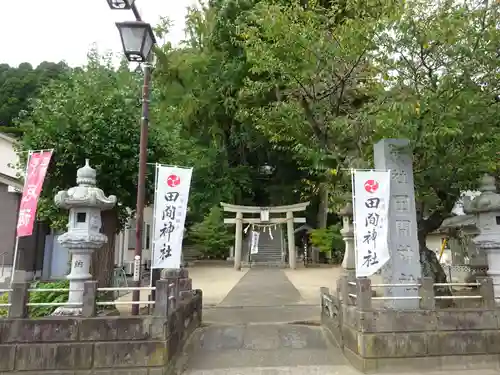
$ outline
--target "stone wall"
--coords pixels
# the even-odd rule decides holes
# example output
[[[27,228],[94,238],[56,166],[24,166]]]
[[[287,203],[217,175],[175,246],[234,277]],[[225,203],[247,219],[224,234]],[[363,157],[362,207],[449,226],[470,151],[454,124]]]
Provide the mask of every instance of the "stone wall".
[[[450,371],[469,368],[480,369],[499,369],[500,349],[500,310],[493,307],[486,307],[479,309],[438,309],[398,310],[367,308],[344,303],[340,291],[335,295],[331,295],[323,287],[321,291],[322,307],[322,323],[343,351],[346,357],[354,367],[363,372],[391,371],[390,372],[410,371],[441,370]]]
[[[40,319],[16,319],[12,318],[0,320],[0,371],[2,375],[18,374],[29,375],[33,374],[44,375],[163,375],[174,374],[182,355],[182,349],[191,333],[201,324],[202,312],[202,291],[192,291],[192,297],[182,299],[167,316],[105,317],[84,317],[70,318],[52,317]]]

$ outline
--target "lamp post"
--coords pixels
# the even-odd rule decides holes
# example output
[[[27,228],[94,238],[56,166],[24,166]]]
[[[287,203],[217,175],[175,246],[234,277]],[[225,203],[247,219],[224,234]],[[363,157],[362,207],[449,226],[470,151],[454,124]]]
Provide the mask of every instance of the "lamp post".
[[[143,22],[133,0],[107,0],[109,7],[114,10],[131,9],[135,15],[136,21],[131,21],[116,23],[120,35],[125,56],[131,62],[144,63],[143,68],[144,78],[142,94],[142,111],[140,131],[139,173],[138,176],[136,209],[136,242],[134,255],[136,259],[142,259],[143,231],[147,158],[148,133],[149,119],[149,104],[151,72],[149,63],[151,60],[151,52],[156,42],[151,26],[147,23]],[[140,290],[134,290],[132,298],[133,302],[138,302],[140,299]],[[139,315],[139,306],[137,303],[132,305],[132,315]],[[139,269],[139,277],[134,280],[134,287],[140,287],[140,267]]]

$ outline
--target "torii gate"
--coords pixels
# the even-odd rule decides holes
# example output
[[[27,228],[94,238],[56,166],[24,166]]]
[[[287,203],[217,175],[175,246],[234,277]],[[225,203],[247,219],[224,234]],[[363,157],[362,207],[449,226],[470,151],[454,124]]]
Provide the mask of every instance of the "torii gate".
[[[299,203],[292,205],[270,207],[248,206],[234,205],[220,202],[224,212],[232,212],[236,213],[236,217],[223,219],[225,224],[235,224],[234,269],[241,270],[242,244],[243,223],[256,224],[262,222],[268,224],[282,224],[286,222],[287,226],[287,234],[289,257],[289,266],[292,270],[296,268],[296,257],[294,231],[294,223],[306,223],[305,217],[294,217],[294,212],[300,212],[305,211],[310,202]],[[260,212],[260,218],[244,218],[242,214],[255,214]],[[282,214],[286,214],[286,218],[280,217],[270,218],[270,214]]]

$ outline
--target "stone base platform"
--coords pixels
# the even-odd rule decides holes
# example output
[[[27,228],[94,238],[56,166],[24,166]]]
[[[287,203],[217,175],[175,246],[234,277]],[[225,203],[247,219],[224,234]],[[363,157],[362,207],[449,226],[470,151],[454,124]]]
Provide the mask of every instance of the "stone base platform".
[[[322,307],[322,325],[330,332],[332,341],[341,348],[345,356],[356,369],[365,373],[390,373],[413,372],[423,373],[431,371],[486,370],[500,371],[500,310],[494,307],[473,309],[443,309],[395,310],[379,308],[366,308],[344,303],[339,294],[333,296],[323,288],[321,293]]]

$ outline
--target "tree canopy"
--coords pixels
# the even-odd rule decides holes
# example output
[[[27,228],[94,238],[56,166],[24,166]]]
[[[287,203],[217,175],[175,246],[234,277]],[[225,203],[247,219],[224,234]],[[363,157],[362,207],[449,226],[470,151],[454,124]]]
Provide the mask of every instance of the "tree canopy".
[[[383,138],[408,138],[413,155],[421,252],[428,255],[424,237],[441,225],[464,190],[474,189],[482,172],[499,175],[499,123],[498,51],[500,32],[497,26],[498,2],[473,0],[447,1],[334,0],[210,0],[207,5],[189,8],[185,42],[175,47],[167,43],[156,50],[157,62],[154,68],[148,161],[194,167],[187,227],[199,238],[207,238],[208,232],[220,232],[215,219],[219,201],[256,205],[292,204],[300,200],[311,200],[307,222],[326,231],[336,227],[338,207],[350,196],[350,168],[373,166],[373,144]],[[120,218],[125,218],[135,206],[135,185],[138,161],[140,76],[125,67],[112,68],[110,61],[91,54],[88,66],[78,70],[50,64],[41,70],[52,73],[29,78],[34,69],[22,63],[10,81],[4,78],[11,69],[0,64],[0,86],[8,88],[0,93],[9,99],[0,102],[0,121],[13,122],[23,133],[22,148],[55,148],[55,152],[44,195],[51,199],[56,190],[74,185],[75,169],[88,156],[98,172],[99,184],[106,193],[118,195]],[[57,222],[54,210],[41,209],[40,216]],[[161,37],[168,32],[168,21],[155,29]],[[21,77],[26,78],[21,85],[13,84]],[[152,191],[152,173],[147,187]],[[219,241],[208,240],[213,248]]]

